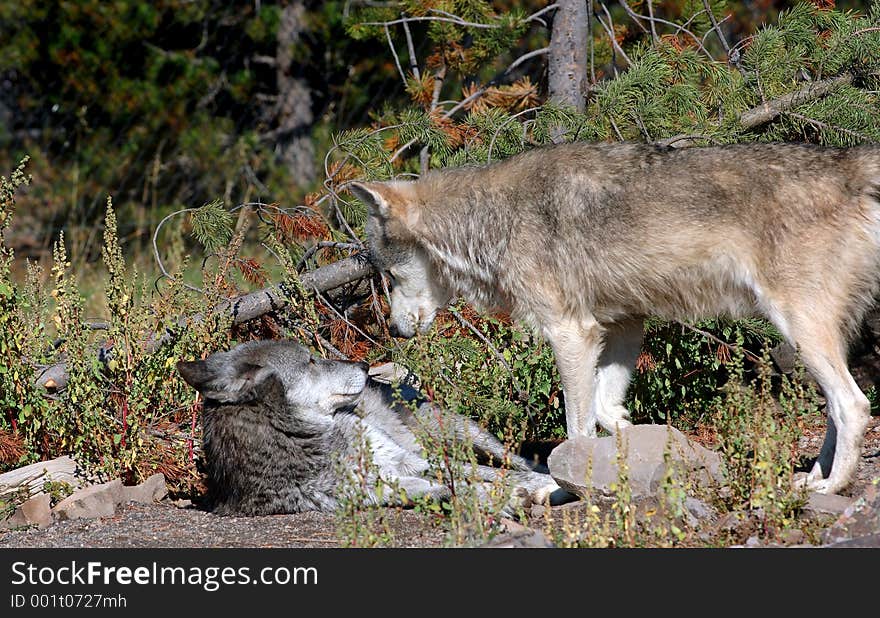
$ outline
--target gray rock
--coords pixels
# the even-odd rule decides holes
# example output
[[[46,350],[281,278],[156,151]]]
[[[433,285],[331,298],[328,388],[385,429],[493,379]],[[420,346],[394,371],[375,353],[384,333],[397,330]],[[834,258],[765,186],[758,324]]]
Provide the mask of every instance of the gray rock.
[[[798,367],[798,354],[794,347],[784,341],[773,348],[770,352],[771,358],[781,374],[792,375]],[[809,372],[803,372],[800,378],[804,385],[810,385],[818,389],[818,384]],[[823,405],[825,400],[822,396],[817,396],[817,404]]]
[[[856,499],[834,494],[823,494],[812,492],[808,495],[808,500],[803,509],[806,512],[821,515],[841,515]]]
[[[554,548],[553,544],[541,531],[532,529],[510,533],[504,533],[500,534],[481,546],[485,548]]]
[[[685,496],[684,505],[688,514],[688,522],[692,527],[696,527],[710,523],[715,521],[718,516],[717,510],[711,506],[700,500],[691,496]]]
[[[16,508],[12,513],[4,519],[0,520],[0,530],[10,530],[24,527],[29,525],[25,517],[20,508]]]
[[[51,509],[51,497],[47,494],[41,494],[31,498],[22,504],[19,509],[29,525],[35,525],[41,528],[45,528],[53,523],[53,517]]]
[[[37,526],[40,528],[44,528],[50,525],[53,521],[51,510],[51,497],[47,494],[40,494],[30,498],[18,506],[10,516],[0,522],[0,530],[18,528],[28,526]]]
[[[719,521],[717,526],[719,531],[732,532],[738,529],[749,517],[748,513],[741,511],[731,511],[724,514]]]
[[[146,504],[150,504],[162,500],[168,493],[164,475],[161,473],[156,473],[151,476],[142,483],[134,486],[122,486],[120,490],[120,502],[133,502]]]
[[[865,489],[864,493],[848,506],[833,525],[822,535],[823,542],[827,545],[836,545],[848,541],[855,541],[860,538],[869,538],[880,534],[880,484],[871,484]],[[857,546],[851,544],[847,546]]]
[[[780,539],[786,546],[799,545],[803,543],[806,537],[803,531],[795,528],[783,530],[780,534]]]
[[[747,539],[744,546],[747,548],[752,548],[761,547],[763,544],[761,540],[758,536],[752,536]]]
[[[80,489],[54,507],[52,511],[56,519],[62,520],[69,519],[85,519],[114,516],[117,506],[123,503],[132,502],[149,504],[163,499],[168,494],[164,474],[158,473],[153,475],[139,485],[133,486],[123,486],[121,480],[117,480]]]
[[[774,347],[770,352],[770,356],[782,373],[786,374],[790,374],[795,370],[797,361],[797,353],[794,347],[787,343],[783,342]]]
[[[120,502],[123,486],[121,481],[117,479],[110,482],[92,486],[79,490],[55,506],[53,511],[57,519],[63,520],[68,519],[105,517],[112,516],[115,512],[116,505]]]
[[[845,540],[823,546],[825,547],[836,548],[880,548],[880,533],[873,534]]]
[[[717,454],[691,441],[678,430],[662,425],[636,425],[621,430],[618,437],[626,451],[629,480],[633,497],[655,495],[667,470],[663,455],[670,445],[670,461],[680,479],[692,479],[701,484],[721,482],[721,459]],[[612,485],[618,482],[617,455],[618,436],[601,438],[576,437],[557,446],[550,455],[548,461],[551,475],[562,488],[582,497],[588,493],[590,485],[594,491],[607,495],[613,494]]]

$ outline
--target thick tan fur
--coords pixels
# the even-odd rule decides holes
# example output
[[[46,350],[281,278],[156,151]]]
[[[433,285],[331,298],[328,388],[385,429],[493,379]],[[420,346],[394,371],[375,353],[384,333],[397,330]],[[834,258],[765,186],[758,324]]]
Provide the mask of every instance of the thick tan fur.
[[[772,321],[799,352],[828,398],[829,425],[823,452],[809,479],[811,488],[837,492],[854,474],[869,413],[869,404],[846,369],[846,344],[877,291],[880,257],[880,147],[839,149],[787,144],[758,144],[673,150],[638,144],[570,144],[537,149],[493,165],[436,171],[415,182],[354,184],[352,189],[370,208],[368,232],[374,262],[396,279],[391,322],[403,336],[428,328],[436,310],[458,295],[484,308],[506,311],[538,328],[553,346],[565,390],[568,434],[594,434],[596,421],[611,431],[628,423],[622,402],[641,340],[640,319],[650,315],[685,320],[714,316],[762,315]]]

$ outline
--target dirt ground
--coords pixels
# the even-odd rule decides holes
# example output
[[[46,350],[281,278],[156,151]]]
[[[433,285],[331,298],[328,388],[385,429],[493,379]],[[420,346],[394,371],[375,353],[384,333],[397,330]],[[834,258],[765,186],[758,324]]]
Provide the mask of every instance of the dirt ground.
[[[59,522],[45,529],[28,529],[0,532],[0,548],[25,547],[248,547],[337,547],[342,544],[336,534],[336,523],[332,514],[309,513],[248,518],[221,517],[192,506],[181,508],[168,500],[150,505],[136,504],[121,506],[113,517],[94,520],[76,520]],[[444,544],[445,531],[435,518],[408,510],[388,509],[386,515],[392,546],[417,547],[438,547]],[[856,482],[843,492],[847,496],[859,496],[873,479],[880,478],[880,417],[874,416],[868,429]],[[815,424],[807,427],[800,444],[805,462],[817,456],[825,432],[824,419],[816,417]],[[574,513],[581,505],[575,504],[554,508],[550,514],[554,520],[565,508]],[[534,516],[529,524],[540,531],[546,523],[546,517]],[[691,438],[706,442],[706,436],[692,433]]]

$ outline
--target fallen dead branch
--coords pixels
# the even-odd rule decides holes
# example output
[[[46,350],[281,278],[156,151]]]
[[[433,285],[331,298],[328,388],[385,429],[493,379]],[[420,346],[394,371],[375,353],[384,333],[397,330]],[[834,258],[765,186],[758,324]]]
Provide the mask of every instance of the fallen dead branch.
[[[360,254],[321,267],[301,275],[300,282],[305,290],[322,293],[372,275],[373,269],[370,263]],[[267,313],[284,308],[287,304],[287,298],[277,286],[271,286],[266,288],[225,301],[214,308],[214,313],[223,313],[231,315],[233,324],[241,324],[257,318]],[[35,383],[51,390],[60,390],[67,384],[68,376],[65,362],[59,362],[44,369],[37,375]],[[152,352],[171,339],[173,333],[165,332],[154,337],[147,345],[147,350]],[[204,319],[204,313],[180,317],[177,324],[184,326],[189,323],[198,322]]]

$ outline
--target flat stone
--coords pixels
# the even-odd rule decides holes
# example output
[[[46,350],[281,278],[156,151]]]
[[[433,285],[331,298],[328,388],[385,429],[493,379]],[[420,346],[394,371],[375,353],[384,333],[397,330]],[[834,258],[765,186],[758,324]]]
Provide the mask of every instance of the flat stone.
[[[152,475],[139,485],[131,486],[122,486],[120,490],[120,502],[133,502],[145,504],[150,504],[162,500],[168,493],[165,478],[162,473],[157,473]]]
[[[832,494],[824,494],[812,492],[808,495],[808,500],[803,509],[806,512],[826,515],[840,515],[851,505],[855,502],[854,498]]]
[[[47,494],[40,494],[29,499],[21,505],[19,508],[28,524],[37,526],[41,528],[47,527],[53,523],[53,517],[51,509],[51,497]]]
[[[691,496],[685,496],[684,505],[689,516],[688,523],[692,526],[698,526],[713,522],[718,516],[717,510],[703,501]]]
[[[20,508],[16,508],[11,515],[0,521],[0,530],[9,530],[24,527],[29,525],[25,517]]]
[[[845,540],[823,546],[823,547],[836,548],[880,548],[880,533],[867,535]]]
[[[761,547],[763,544],[761,540],[758,536],[752,536],[747,539],[744,546],[747,548],[752,548]]]
[[[583,497],[592,490],[608,496],[614,493],[612,486],[618,482],[617,451],[618,439],[625,450],[629,482],[633,497],[642,497],[656,494],[667,471],[665,454],[669,449],[669,460],[680,480],[692,479],[701,484],[709,485],[722,482],[720,456],[690,440],[678,430],[664,425],[637,425],[622,429],[618,435],[600,438],[578,437],[567,440],[554,449],[548,460],[551,475],[563,489]]]
[[[55,506],[53,511],[57,519],[63,520],[68,519],[107,517],[113,515],[122,495],[122,481],[117,479],[110,482],[92,486],[79,490]]]
[[[780,538],[783,543],[788,546],[802,544],[805,539],[805,534],[800,530],[795,528],[783,530],[780,534]]]
[[[554,546],[540,530],[527,529],[524,531],[509,533],[502,533],[486,543],[480,546],[486,548],[553,548]]]
[[[858,542],[859,538],[880,535],[880,485],[875,483],[868,486],[863,493],[848,506],[829,529],[823,533],[823,543],[831,545],[837,545],[846,541]],[[863,542],[874,542],[867,540]],[[850,544],[846,546],[857,546]]]
[[[783,342],[774,347],[770,352],[770,356],[782,373],[786,374],[790,374],[795,370],[797,362],[797,353],[794,347],[787,343]]]

